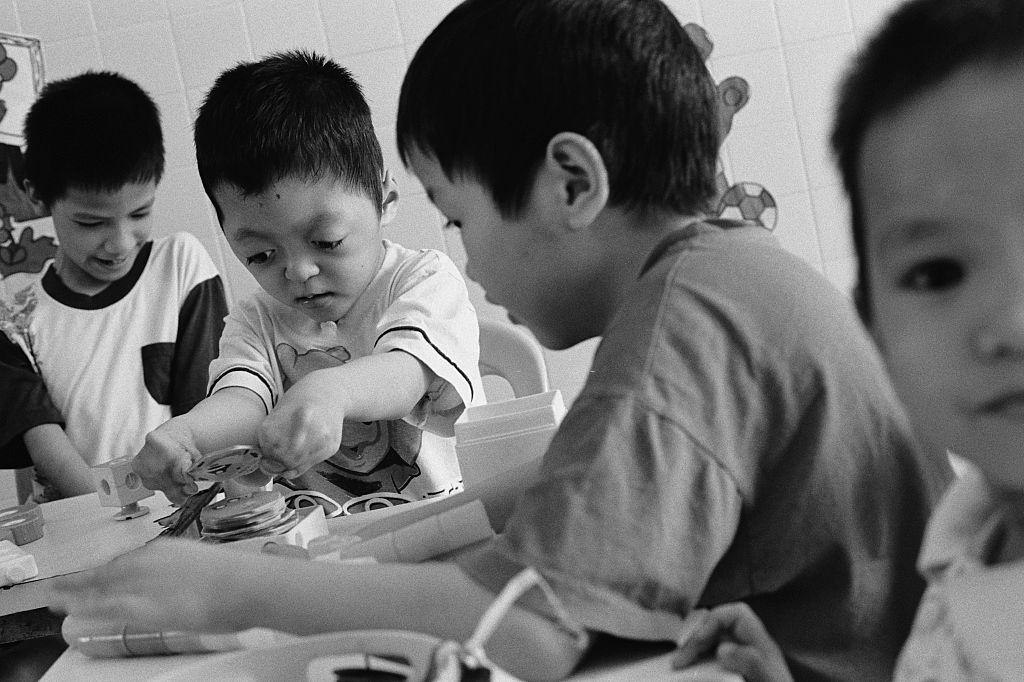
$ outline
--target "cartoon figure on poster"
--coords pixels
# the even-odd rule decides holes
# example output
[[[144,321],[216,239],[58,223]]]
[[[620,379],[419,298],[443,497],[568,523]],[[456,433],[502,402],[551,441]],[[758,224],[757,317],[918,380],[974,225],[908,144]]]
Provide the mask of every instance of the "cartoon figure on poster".
[[[778,216],[776,201],[768,190],[756,182],[742,181],[731,185],[725,175],[723,164],[719,158],[717,179],[718,199],[714,214],[721,218],[752,221],[771,231],[775,226]],[[719,97],[721,137],[723,141],[731,129],[733,117],[750,100],[749,84],[740,76],[732,76],[717,84]],[[713,49],[713,43],[704,28],[691,22],[684,27],[706,62]]]
[[[24,191],[24,162],[22,152],[23,138],[22,129],[24,118],[43,84],[43,70],[40,41],[36,38],[0,33],[0,301],[16,302],[16,294],[39,276],[56,251],[52,222],[42,208],[32,203]]]

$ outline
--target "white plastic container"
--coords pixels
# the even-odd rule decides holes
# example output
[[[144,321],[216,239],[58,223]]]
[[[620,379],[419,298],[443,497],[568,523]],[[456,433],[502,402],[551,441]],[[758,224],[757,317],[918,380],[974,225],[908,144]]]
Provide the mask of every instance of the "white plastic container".
[[[0,540],[0,586],[7,586],[28,580],[38,575],[37,565],[33,556],[9,540]]]
[[[560,391],[553,391],[468,408],[455,424],[456,447],[465,488],[469,490],[483,480],[514,467],[539,458],[543,455],[566,410]]]

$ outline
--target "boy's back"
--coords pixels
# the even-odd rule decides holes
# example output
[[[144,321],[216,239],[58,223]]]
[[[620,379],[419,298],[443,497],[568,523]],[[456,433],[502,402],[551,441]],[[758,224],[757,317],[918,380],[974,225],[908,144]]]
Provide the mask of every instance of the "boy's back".
[[[945,465],[919,456],[877,355],[846,300],[806,264],[785,251],[761,228],[696,225],[681,230],[633,287],[598,347],[589,380],[552,443],[537,484],[530,490],[499,545],[463,564],[477,579],[495,588],[518,564],[543,566],[573,614],[590,628],[644,640],[664,626],[666,636],[679,622],[655,618],[651,610],[685,615],[692,607],[747,600],[779,642],[797,678],[886,679],[908,628],[923,585],[913,566],[930,507],[949,477]]]

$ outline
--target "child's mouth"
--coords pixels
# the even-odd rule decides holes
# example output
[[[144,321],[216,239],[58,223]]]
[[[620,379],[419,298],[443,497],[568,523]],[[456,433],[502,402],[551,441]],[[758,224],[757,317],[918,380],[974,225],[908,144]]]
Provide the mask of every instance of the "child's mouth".
[[[331,294],[326,292],[325,293],[321,293],[298,297],[295,299],[298,305],[305,307],[319,307],[323,305],[326,305]]]
[[[129,259],[125,257],[113,259],[97,258],[99,257],[93,259],[103,267],[110,269],[114,269],[122,267]]]

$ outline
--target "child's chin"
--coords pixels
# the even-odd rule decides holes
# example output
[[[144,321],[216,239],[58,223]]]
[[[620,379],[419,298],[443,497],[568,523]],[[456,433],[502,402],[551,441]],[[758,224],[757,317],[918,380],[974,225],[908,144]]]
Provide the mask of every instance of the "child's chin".
[[[302,313],[313,321],[320,323],[331,322],[335,322],[344,316],[347,310],[341,310],[335,306],[328,306],[317,308],[310,308],[298,306],[294,308]]]

